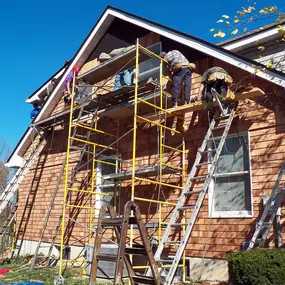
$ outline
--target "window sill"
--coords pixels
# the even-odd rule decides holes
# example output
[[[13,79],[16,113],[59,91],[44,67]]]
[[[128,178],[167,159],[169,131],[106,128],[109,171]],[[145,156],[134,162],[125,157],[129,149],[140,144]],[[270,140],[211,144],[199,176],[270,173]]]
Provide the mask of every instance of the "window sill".
[[[210,217],[210,215],[207,217],[216,218],[253,218],[253,213],[249,212],[214,212]]]

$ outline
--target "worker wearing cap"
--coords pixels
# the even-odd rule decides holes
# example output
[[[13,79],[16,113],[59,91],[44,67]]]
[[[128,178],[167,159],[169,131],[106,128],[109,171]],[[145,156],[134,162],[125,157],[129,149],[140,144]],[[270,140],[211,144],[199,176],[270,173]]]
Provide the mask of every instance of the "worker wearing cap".
[[[213,107],[213,95],[211,89],[214,88],[220,96],[220,97],[224,97],[228,94],[230,87],[230,86],[233,82],[233,80],[231,76],[221,67],[212,67],[205,71],[202,77],[202,78],[199,90],[198,97],[199,98],[206,101],[207,107],[211,114]]]
[[[167,53],[163,52],[160,53],[160,57],[164,58],[168,63],[173,74],[172,100],[175,108],[178,106],[179,97],[181,92],[181,87],[184,82],[184,100],[185,104],[189,104],[190,100],[191,87],[192,81],[192,74],[196,66],[194,63],[190,63],[182,53],[177,50],[172,50]]]
[[[30,114],[30,118],[33,119],[37,116],[40,110],[38,103],[34,103],[33,106],[34,109],[32,110]]]
[[[79,71],[79,67],[75,65],[69,73],[66,78],[63,85],[63,89],[64,105],[66,106],[70,105],[71,101],[72,87],[74,76],[77,76]]]

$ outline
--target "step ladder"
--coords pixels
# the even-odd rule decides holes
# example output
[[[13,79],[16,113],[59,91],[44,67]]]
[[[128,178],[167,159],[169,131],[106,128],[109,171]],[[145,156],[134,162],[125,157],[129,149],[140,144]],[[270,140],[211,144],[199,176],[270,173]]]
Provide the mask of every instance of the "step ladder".
[[[115,271],[113,285],[121,285],[123,274],[123,264],[126,267],[131,285],[140,284],[147,284],[160,285],[161,283],[157,265],[154,259],[152,251],[144,224],[143,223],[140,211],[138,205],[132,201],[126,203],[122,217],[116,215],[114,208],[109,204],[105,204],[100,210],[96,234],[92,265],[91,266],[91,272],[89,281],[89,285],[95,285],[100,261],[115,262]],[[118,254],[108,254],[100,252],[101,248],[104,230],[107,228],[112,228],[115,230],[115,234],[118,245]],[[152,275],[152,277],[136,274],[131,264],[130,255],[141,255],[147,257]],[[126,246],[129,226],[136,224],[138,227],[143,245],[143,247],[134,247]],[[106,216],[107,212],[109,215],[108,219]],[[130,215],[133,211],[133,216]]]
[[[285,182],[281,189],[279,185],[285,173],[285,162],[282,165],[273,189],[266,204],[260,220],[257,222],[255,231],[252,237],[248,246],[247,250],[251,249],[255,247],[264,247],[268,235],[271,227],[273,224],[275,218],[277,218],[281,203],[285,193]]]
[[[62,202],[63,200],[63,191],[59,191],[60,184],[62,183],[62,178],[65,172],[66,156],[57,180],[56,186],[51,199],[41,232],[40,236],[30,268],[32,270],[37,267],[44,268],[53,265],[58,259],[59,257],[51,259],[53,248],[56,242],[56,238],[58,235],[61,228],[62,216],[62,210],[55,209],[56,205],[57,206],[63,207],[63,202],[60,203],[56,203],[56,198],[61,197]],[[90,124],[91,129],[97,118],[98,109],[100,102],[97,103],[93,112],[88,111],[87,113],[84,109],[89,102],[94,100],[90,98],[81,103],[79,112],[77,117],[73,120],[78,122],[81,117],[87,114],[93,117],[92,118]],[[56,217],[59,219],[55,224],[53,232],[47,234],[46,230],[49,224],[50,217]],[[71,184],[68,186],[72,188],[72,184],[75,180],[77,174],[79,170],[76,166],[72,176]],[[47,249],[47,255],[43,257],[43,260],[39,260],[40,249]],[[85,146],[84,149],[80,154],[77,164],[79,167],[85,154]],[[74,126],[72,137],[76,137],[78,126]],[[47,237],[50,241],[48,245],[42,245],[43,241]],[[76,146],[72,147],[72,141],[70,148],[76,149]],[[91,132],[90,131],[86,134],[89,136]],[[68,200],[68,197],[65,198]]]
[[[17,171],[5,189],[2,193],[0,197],[0,214],[2,213],[7,206],[12,197],[15,195],[21,182],[31,167],[34,161],[39,155],[43,149],[45,145],[46,139],[51,131],[47,130],[49,131],[42,133],[43,132],[38,132],[39,136],[39,141],[34,141],[35,145],[31,153],[24,163]]]
[[[185,250],[199,212],[211,181],[230,128],[235,115],[237,105],[235,102],[232,106],[228,106],[227,112],[220,112],[211,121],[207,132],[202,144],[198,152],[195,160],[184,187],[183,188],[176,206],[172,214],[162,238],[154,256],[156,262],[158,262],[162,265],[171,265],[165,277],[163,284],[168,285],[172,284],[175,273]],[[171,235],[178,230],[182,232],[180,240],[175,240],[171,239]],[[198,174],[201,168],[207,166],[207,174],[199,175]],[[175,249],[174,258],[169,257],[165,251],[170,250],[170,247],[173,252]],[[193,190],[193,188],[198,186],[198,182],[203,185],[201,190]],[[189,205],[190,198],[195,200],[195,206]],[[151,276],[151,271],[147,269],[147,276]],[[208,148],[210,142],[214,145],[214,147]],[[209,155],[210,155],[214,158],[209,162]],[[186,214],[191,217],[186,219]],[[168,258],[164,258],[166,254]],[[223,133],[220,135],[216,134]]]

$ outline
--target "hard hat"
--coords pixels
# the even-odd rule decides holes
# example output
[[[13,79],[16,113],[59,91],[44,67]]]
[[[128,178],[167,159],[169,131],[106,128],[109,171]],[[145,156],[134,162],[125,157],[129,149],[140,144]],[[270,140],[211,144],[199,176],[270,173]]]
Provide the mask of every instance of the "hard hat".
[[[192,63],[189,63],[188,67],[193,71],[196,69],[196,64]]]
[[[72,70],[75,72],[79,72],[79,68],[76,64],[75,66],[73,66]]]

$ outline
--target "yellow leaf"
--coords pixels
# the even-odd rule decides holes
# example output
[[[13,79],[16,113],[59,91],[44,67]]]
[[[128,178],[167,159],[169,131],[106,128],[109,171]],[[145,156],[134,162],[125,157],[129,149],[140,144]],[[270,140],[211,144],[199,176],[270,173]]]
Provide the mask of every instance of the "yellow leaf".
[[[264,51],[265,49],[265,47],[264,46],[259,46],[258,48],[260,51]]]
[[[261,13],[266,13],[264,9],[262,9],[258,12]]]
[[[224,21],[221,19],[216,22],[218,23],[222,23]]]
[[[224,15],[221,17],[228,19],[230,17],[228,15]]]
[[[235,23],[239,22],[239,20],[237,16],[236,15],[234,21]]]
[[[271,68],[273,65],[272,61],[271,63],[270,61],[267,65],[267,68]]]
[[[238,33],[238,29],[236,29],[232,31],[231,34],[234,35]]]
[[[224,37],[225,35],[225,33],[220,30],[215,34],[214,33],[214,37]]]
[[[267,69],[265,66],[263,69],[262,67],[263,71],[264,71],[268,70]]]
[[[260,69],[256,69],[255,72],[257,73],[261,72]]]
[[[226,21],[226,25],[229,26],[231,25],[229,21]]]
[[[212,28],[211,27],[210,32],[212,32],[216,29]]]

